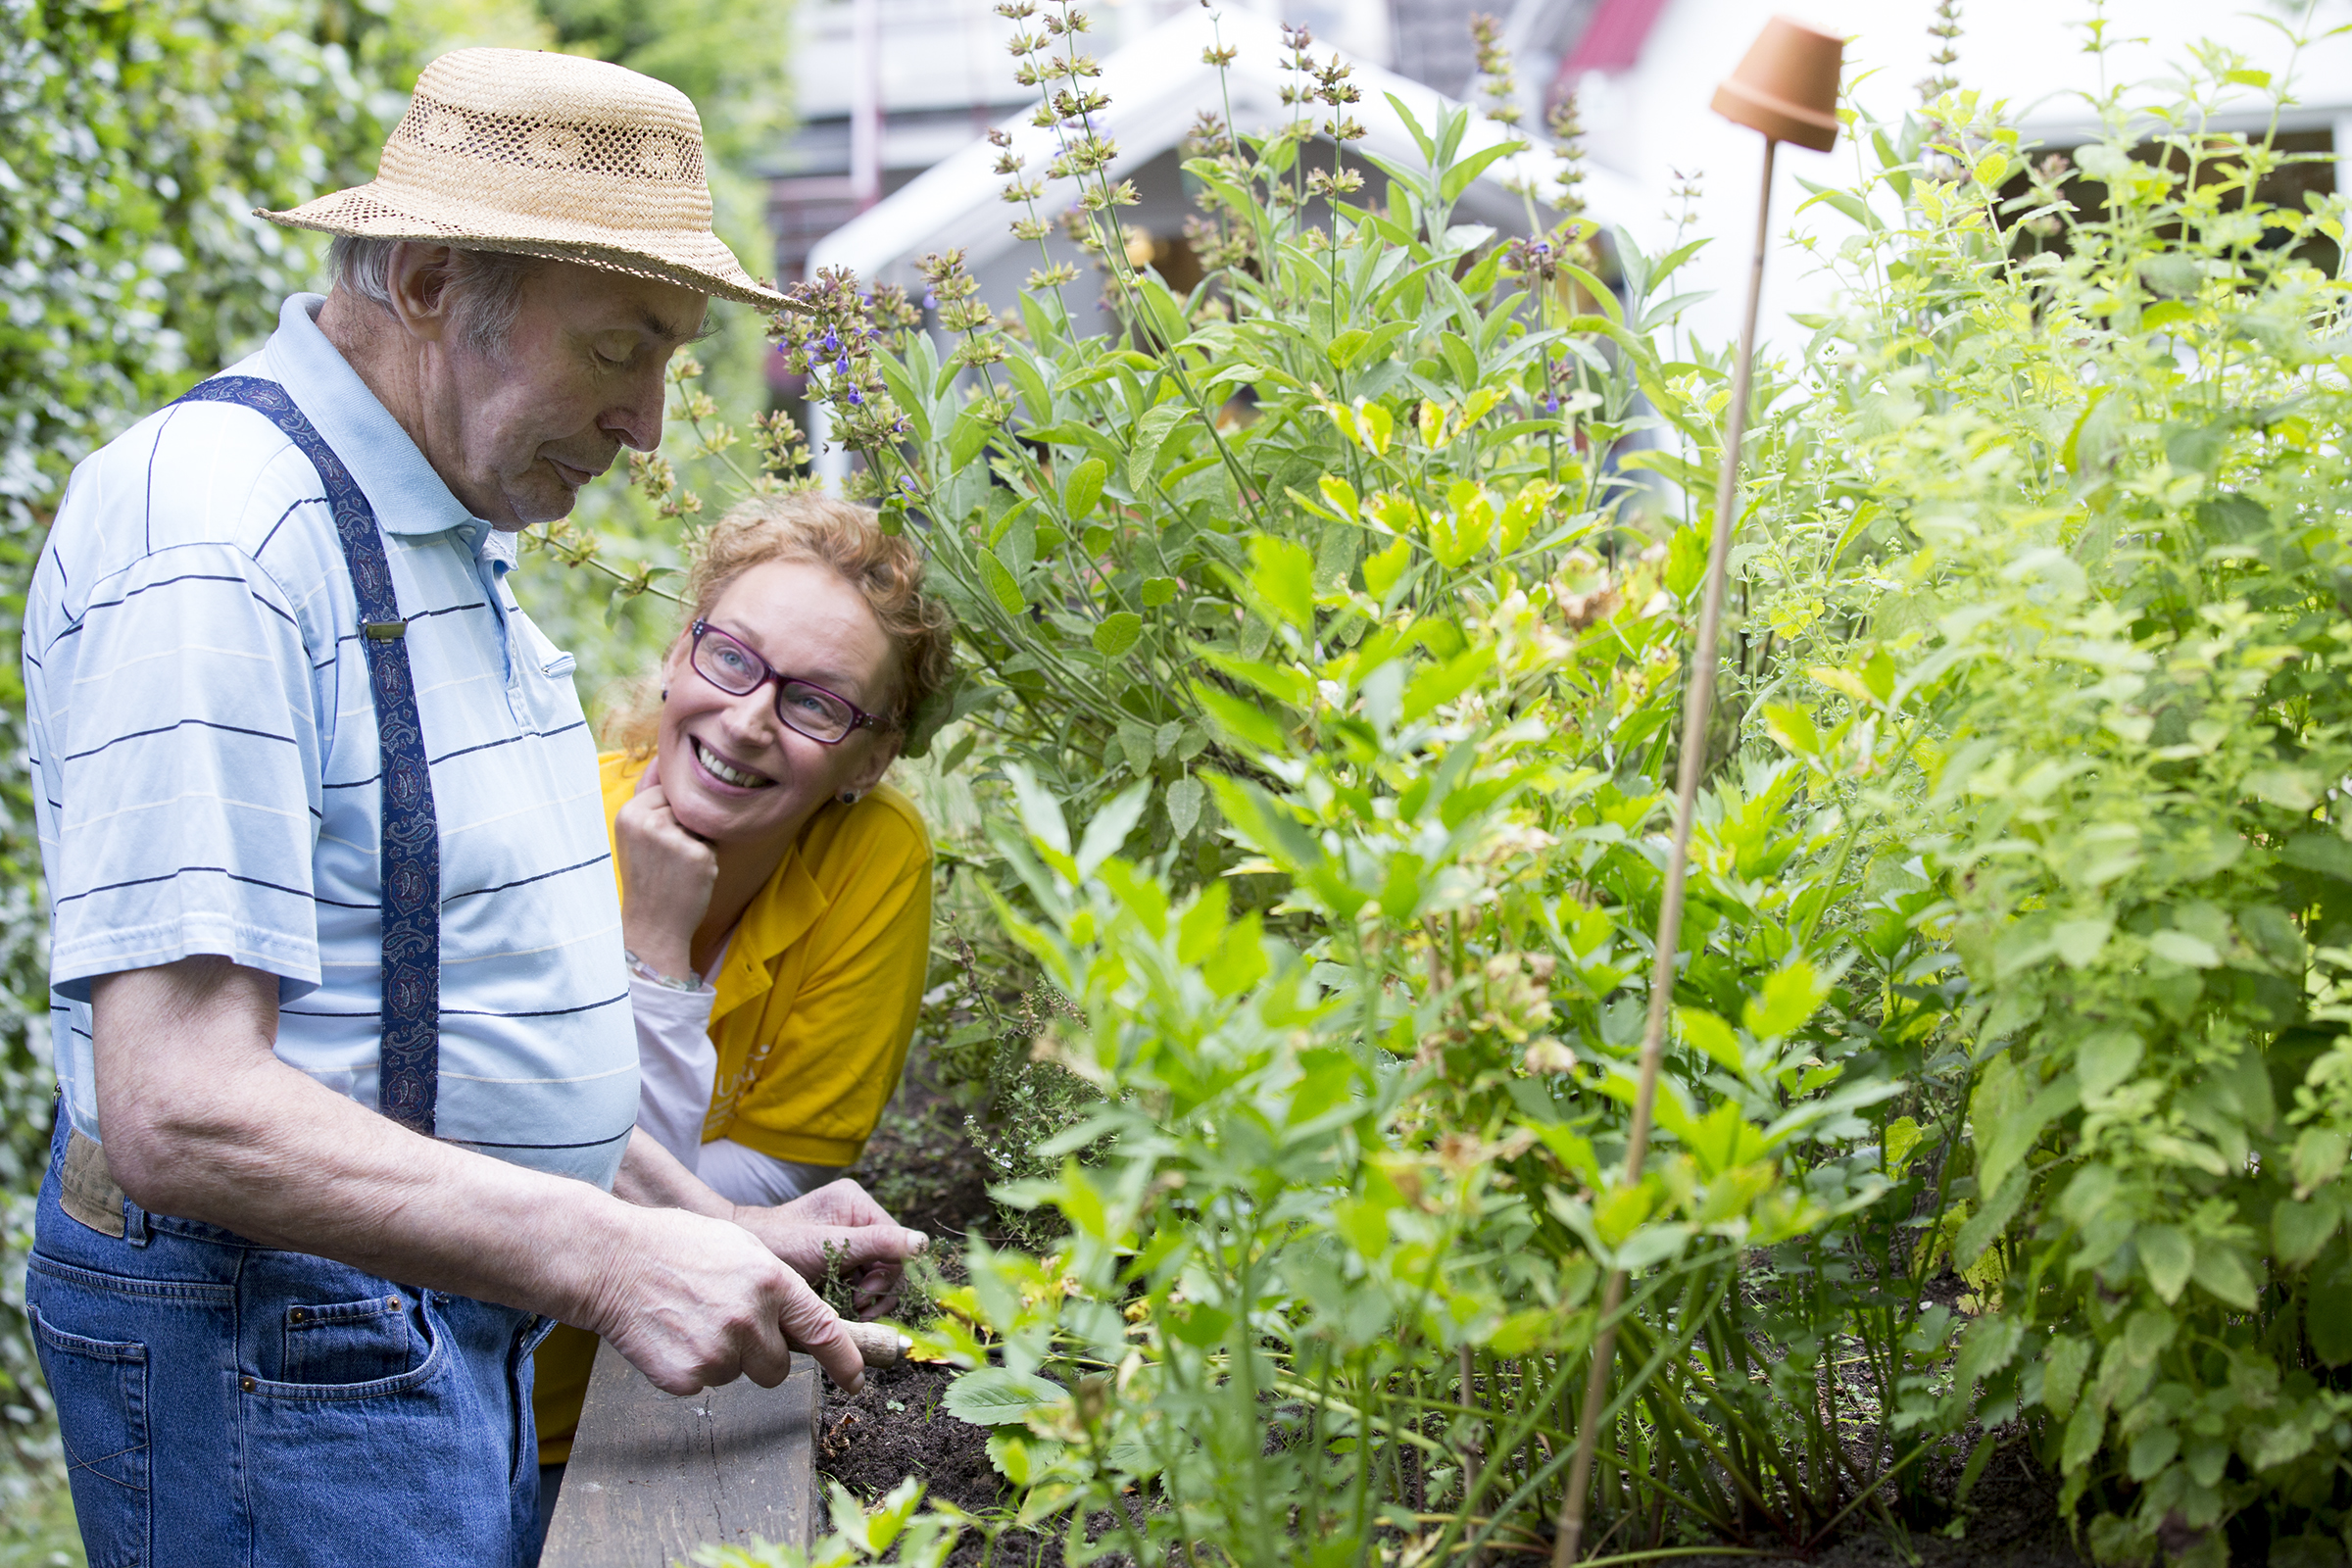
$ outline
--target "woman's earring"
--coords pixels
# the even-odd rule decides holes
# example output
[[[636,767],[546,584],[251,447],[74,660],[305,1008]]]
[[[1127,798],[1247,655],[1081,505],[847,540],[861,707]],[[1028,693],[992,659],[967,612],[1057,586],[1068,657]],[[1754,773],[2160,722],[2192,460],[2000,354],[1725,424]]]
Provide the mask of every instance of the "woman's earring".
[[[669,693],[669,689],[665,686],[661,689],[660,701],[665,702]]]
[[[858,792],[852,790],[843,790],[838,797],[840,803],[846,805],[855,805],[859,798]]]

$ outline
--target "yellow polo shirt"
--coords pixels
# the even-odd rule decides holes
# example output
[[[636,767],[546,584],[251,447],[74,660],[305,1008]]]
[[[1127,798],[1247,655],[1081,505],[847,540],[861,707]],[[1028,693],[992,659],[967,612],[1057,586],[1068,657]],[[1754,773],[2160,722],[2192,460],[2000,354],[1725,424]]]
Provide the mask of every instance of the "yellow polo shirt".
[[[716,1079],[702,1141],[727,1138],[783,1160],[836,1166],[854,1164],[898,1084],[920,1004],[928,965],[932,857],[925,827],[911,801],[884,784],[849,807],[833,802],[821,807],[738,923],[718,974],[710,1033],[717,1052]],[[536,1351],[534,1404],[542,1464],[567,1460],[595,1351],[595,1336],[562,1325]],[[620,808],[633,794],[648,760],[611,752],[600,759],[608,835]]]

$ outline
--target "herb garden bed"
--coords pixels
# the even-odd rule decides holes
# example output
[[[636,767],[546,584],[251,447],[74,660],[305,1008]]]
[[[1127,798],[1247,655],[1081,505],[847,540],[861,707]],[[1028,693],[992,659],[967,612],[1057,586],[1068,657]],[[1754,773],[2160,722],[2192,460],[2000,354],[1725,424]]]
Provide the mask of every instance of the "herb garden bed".
[[[817,1456],[820,1478],[843,1485],[863,1501],[878,1500],[910,1477],[924,1483],[926,1497],[977,1514],[998,1513],[1018,1501],[1018,1493],[992,1467],[986,1451],[988,1430],[962,1422],[937,1407],[955,1373],[948,1367],[913,1363],[870,1373],[863,1393],[852,1397],[828,1386],[820,1418]],[[1819,1568],[2086,1568],[2088,1561],[2071,1543],[2058,1506],[2058,1483],[2036,1467],[2023,1444],[1999,1450],[1972,1492],[1957,1534],[1945,1524],[1924,1524],[1904,1538],[1910,1553],[1875,1522],[1855,1526],[1809,1557],[1799,1559]],[[942,1568],[1060,1568],[1064,1557],[1059,1533],[1010,1529],[990,1545],[977,1531],[962,1537]],[[1948,1497],[1968,1456],[1963,1443],[1945,1451],[1931,1472],[1929,1494]],[[1684,1557],[1687,1568],[1740,1568],[1761,1559],[1746,1554]],[[1523,1551],[1496,1560],[1530,1560]],[[1601,1554],[1636,1549],[1619,1544]],[[1693,1544],[1669,1540],[1669,1548]]]
[[[1996,1451],[1956,1515],[1936,1504],[1952,1496],[1965,1467],[1971,1442],[1956,1440],[1930,1456],[1920,1494],[1930,1516],[1912,1521],[1899,1542],[1878,1521],[1857,1523],[1809,1556],[1760,1557],[1747,1553],[1679,1557],[1685,1568],[1750,1568],[1762,1561],[1802,1561],[1814,1568],[2087,1568],[2090,1560],[2071,1542],[2059,1504],[2059,1483],[2036,1466],[2028,1445],[2018,1442]],[[854,1397],[826,1384],[817,1426],[816,1460],[820,1483],[838,1483],[863,1502],[877,1502],[910,1478],[923,1484],[925,1497],[981,1516],[1004,1515],[1021,1496],[993,1466],[986,1450],[990,1430],[961,1421],[940,1407],[956,1372],[948,1366],[912,1362],[869,1372],[865,1389]],[[1060,1531],[1006,1528],[992,1543],[978,1530],[959,1537],[940,1568],[1061,1568],[1064,1558]],[[1643,1549],[1645,1542],[1607,1544],[1592,1555],[1605,1556]],[[1525,1548],[1497,1553],[1495,1562],[1538,1561]],[[1686,1551],[1704,1544],[1674,1537],[1657,1544]]]
[[[1810,1555],[1780,1558],[1732,1553],[1674,1557],[1687,1568],[1749,1568],[1761,1561],[1803,1561],[1815,1568],[2086,1568],[2090,1561],[2071,1541],[2059,1502],[2059,1483],[2037,1465],[2028,1444],[2013,1441],[1993,1453],[1958,1510],[1950,1506],[1979,1432],[1970,1428],[1924,1458],[1911,1512],[1898,1533],[1877,1520],[1858,1520]],[[1019,1505],[1022,1494],[996,1469],[987,1452],[991,1429],[957,1419],[941,1406],[957,1371],[939,1363],[908,1362],[869,1371],[864,1389],[854,1397],[825,1383],[816,1427],[815,1459],[819,1485],[840,1484],[863,1503],[875,1503],[910,1479],[921,1483],[928,1500],[1000,1520]],[[989,1166],[964,1127],[963,1112],[938,1083],[938,1069],[919,1041],[904,1086],[854,1174],[870,1189],[897,1197],[903,1221],[934,1235],[951,1282],[959,1282],[958,1250],[968,1232],[1003,1246],[987,1192]],[[1062,1568],[1062,1530],[1004,1527],[992,1543],[982,1531],[967,1531],[951,1549],[940,1568]],[[1946,1272],[1925,1282],[1922,1298],[1952,1309],[1969,1291],[1961,1277]],[[1707,1543],[1670,1529],[1656,1546],[1688,1553]],[[1644,1539],[1602,1544],[1587,1555],[1609,1556],[1653,1546]],[[1496,1552],[1495,1563],[1538,1560],[1523,1547]]]

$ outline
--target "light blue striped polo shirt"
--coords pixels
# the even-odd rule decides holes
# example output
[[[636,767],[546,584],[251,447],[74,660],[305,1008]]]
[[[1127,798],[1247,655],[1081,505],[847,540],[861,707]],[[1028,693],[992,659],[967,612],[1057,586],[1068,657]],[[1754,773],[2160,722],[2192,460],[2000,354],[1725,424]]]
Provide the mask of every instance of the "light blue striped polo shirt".
[[[343,1096],[376,1104],[380,980],[378,741],[356,602],[318,471],[265,416],[234,405],[193,402],[154,414],[76,466],[39,561],[24,616],[24,656],[39,837],[54,910],[51,972],[56,1059],[74,1127],[99,1138],[87,998],[93,977],[214,954],[281,977],[277,1056]],[[263,351],[227,371],[278,381],[350,469],[377,514],[402,612],[439,819],[442,887],[439,1137],[516,1162],[611,1186],[636,1116],[636,1051],[593,743],[563,654],[523,615],[505,581],[514,542],[469,514],[314,322],[321,297],[297,295]]]

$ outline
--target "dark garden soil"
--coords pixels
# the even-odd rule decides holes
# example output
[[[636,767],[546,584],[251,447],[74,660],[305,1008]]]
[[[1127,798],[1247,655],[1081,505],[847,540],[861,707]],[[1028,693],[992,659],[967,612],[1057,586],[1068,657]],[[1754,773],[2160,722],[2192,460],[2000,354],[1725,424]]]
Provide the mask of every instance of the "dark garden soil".
[[[975,1512],[992,1512],[1013,1499],[986,1454],[987,1430],[958,1420],[938,1407],[954,1371],[944,1366],[913,1363],[870,1370],[859,1395],[849,1396],[827,1382],[817,1443],[818,1473],[868,1501],[882,1497],[910,1475],[924,1482],[927,1495]],[[928,1063],[918,1051],[858,1165],[851,1172],[898,1221],[933,1237],[932,1254],[946,1274],[956,1276],[963,1239],[975,1233],[995,1242],[995,1209],[986,1193],[992,1172],[966,1134],[963,1110],[932,1083]],[[985,1558],[993,1568],[1062,1568],[1060,1535],[1008,1531],[999,1541],[992,1558],[986,1541],[975,1533],[958,1542],[946,1568],[978,1568]]]
[[[860,1394],[853,1397],[828,1385],[819,1433],[817,1457],[820,1474],[869,1500],[887,1494],[909,1475],[924,1481],[927,1495],[975,1512],[992,1511],[1013,1499],[986,1454],[987,1430],[951,1417],[937,1405],[954,1372],[938,1365],[910,1364],[871,1371]],[[1009,1530],[998,1541],[992,1568],[1061,1568],[1063,1556],[1058,1533],[1043,1537]],[[977,1568],[987,1554],[986,1540],[969,1533],[948,1558],[949,1568]]]
[[[2076,1549],[2058,1508],[2058,1483],[2035,1468],[2021,1445],[1997,1454],[1953,1521],[1908,1529],[1900,1543],[1878,1521],[1857,1522],[1805,1561],[1819,1568],[2089,1568],[2089,1557]],[[1947,1495],[1957,1483],[1968,1449],[1963,1446],[1948,1453],[1933,1478],[1937,1492]],[[1683,1558],[1676,1568],[1754,1568],[1767,1558],[1729,1556]]]

